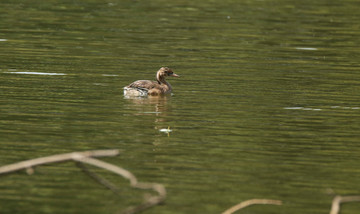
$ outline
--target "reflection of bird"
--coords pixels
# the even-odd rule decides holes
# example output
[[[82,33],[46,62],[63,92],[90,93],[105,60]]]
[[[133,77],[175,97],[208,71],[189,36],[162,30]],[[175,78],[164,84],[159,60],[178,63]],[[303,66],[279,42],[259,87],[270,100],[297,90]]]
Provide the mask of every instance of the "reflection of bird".
[[[172,92],[172,88],[170,84],[164,79],[169,76],[176,77],[180,77],[176,74],[172,72],[174,71],[167,67],[163,67],[158,70],[156,77],[157,81],[143,80],[139,80],[132,83],[125,87],[124,88],[124,95],[127,96],[145,96],[150,95],[152,96],[168,94]]]

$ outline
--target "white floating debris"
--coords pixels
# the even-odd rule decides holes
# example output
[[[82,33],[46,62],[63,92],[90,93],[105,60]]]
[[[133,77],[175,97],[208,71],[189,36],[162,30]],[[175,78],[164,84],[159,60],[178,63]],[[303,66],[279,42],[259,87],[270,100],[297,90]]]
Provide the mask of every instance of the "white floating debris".
[[[169,126],[167,129],[161,129],[158,131],[162,132],[167,133],[173,132],[172,131]]]
[[[7,39],[0,39],[0,42],[7,41]]]
[[[301,50],[319,50],[317,48],[305,47],[297,47],[294,49]]]
[[[65,75],[67,74],[61,73],[52,73],[36,72],[4,72],[6,73],[19,74],[23,74],[38,75]]]

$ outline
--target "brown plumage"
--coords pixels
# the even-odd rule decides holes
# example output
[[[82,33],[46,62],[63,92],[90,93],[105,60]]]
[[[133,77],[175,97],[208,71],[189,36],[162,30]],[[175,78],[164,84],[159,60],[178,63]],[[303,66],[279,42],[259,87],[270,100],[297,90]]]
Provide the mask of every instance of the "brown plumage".
[[[167,82],[165,78],[169,76],[176,77],[180,77],[176,74],[174,73],[173,72],[170,68],[166,67],[161,67],[157,72],[156,77],[157,81],[143,80],[139,80],[132,83],[125,87],[124,88],[124,95],[127,96],[148,96],[148,95],[152,96],[168,94],[172,92],[172,88],[170,84]]]

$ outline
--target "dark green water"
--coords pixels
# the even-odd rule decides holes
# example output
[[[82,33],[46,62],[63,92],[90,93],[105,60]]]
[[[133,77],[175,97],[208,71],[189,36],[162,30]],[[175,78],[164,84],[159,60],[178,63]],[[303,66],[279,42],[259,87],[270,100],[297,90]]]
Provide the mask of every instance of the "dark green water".
[[[354,0],[336,1],[270,1],[162,1],[49,1],[43,2],[18,0],[0,2],[0,165],[38,157],[67,152],[100,149],[120,149],[123,153],[118,157],[102,159],[123,167],[134,173],[140,181],[162,183],[167,187],[168,197],[165,204],[146,211],[153,214],[218,213],[241,201],[253,198],[266,198],[283,200],[283,206],[260,205],[248,208],[242,213],[329,213],[333,194],[347,195],[360,194],[360,119],[360,74],[359,70],[360,54],[360,3]],[[84,174],[72,163],[38,167],[35,174],[18,173],[0,177],[0,213],[115,213],[125,207],[142,201],[142,191],[129,189],[126,181],[109,173],[97,171],[121,187],[123,193],[118,196],[100,186]],[[158,68],[165,65],[171,67],[182,78],[169,80],[174,88],[174,96],[158,99],[124,99],[122,87],[137,79],[153,79]],[[343,213],[358,213],[360,204],[343,205]],[[158,131],[169,126],[173,130],[169,136]]]

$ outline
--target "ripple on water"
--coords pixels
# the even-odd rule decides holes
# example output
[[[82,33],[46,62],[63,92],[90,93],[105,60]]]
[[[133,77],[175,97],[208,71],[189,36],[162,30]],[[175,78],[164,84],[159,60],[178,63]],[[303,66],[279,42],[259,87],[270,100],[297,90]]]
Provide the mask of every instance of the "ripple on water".
[[[64,73],[53,73],[37,72],[22,72],[10,71],[8,72],[4,72],[4,73],[19,74],[34,75],[52,75],[50,76],[59,75],[67,75]]]
[[[304,110],[319,111],[323,110],[324,109],[317,108],[301,107],[285,107],[282,109],[291,110]],[[356,110],[360,109],[360,107],[354,107],[338,106],[332,106],[329,108],[334,109],[347,109]]]
[[[307,47],[297,47],[294,49],[301,50],[319,50],[317,48]]]

